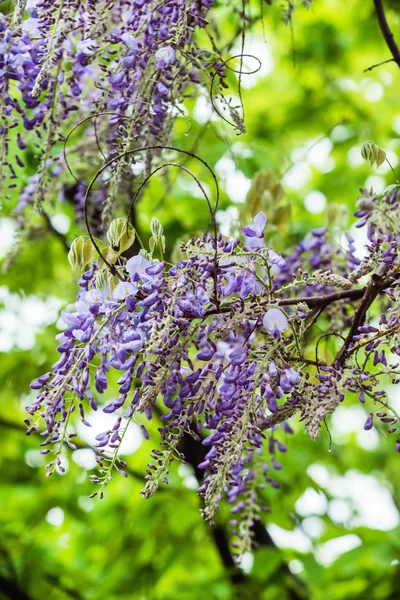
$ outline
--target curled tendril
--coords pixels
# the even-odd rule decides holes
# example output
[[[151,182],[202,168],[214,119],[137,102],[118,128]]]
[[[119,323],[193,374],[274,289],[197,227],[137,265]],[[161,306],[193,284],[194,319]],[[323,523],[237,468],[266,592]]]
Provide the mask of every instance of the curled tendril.
[[[167,167],[174,167],[179,169],[191,176],[201,191],[207,203],[211,218],[211,223],[213,227],[214,236],[215,240],[217,236],[217,229],[215,217],[215,213],[217,209],[217,202],[214,209],[213,209],[208,195],[200,181],[188,168],[181,164],[172,162],[168,162],[157,167],[146,177],[137,190],[130,204],[127,220],[127,227],[132,217],[132,213],[133,207],[142,190],[153,176],[158,172]],[[214,294],[216,302],[218,304],[217,281],[217,277],[218,255],[217,246],[215,243],[214,264]]]
[[[103,159],[103,160],[107,160],[107,158],[103,151],[101,147],[100,142],[97,124],[98,126],[98,115],[97,114],[93,121],[93,126],[96,144],[97,148]]]
[[[242,95],[242,84],[243,66],[244,50],[245,46],[246,30],[246,0],[242,0],[242,19],[241,42],[241,52],[239,73],[238,82],[238,93],[240,101],[242,111],[242,115],[243,123],[245,120],[245,110]],[[261,62],[259,67],[261,69]]]
[[[133,215],[132,214],[133,207],[136,201],[139,196],[141,191],[155,174],[165,168],[170,166],[178,168],[182,170],[186,173],[191,176],[201,191],[206,200],[212,219],[212,223],[214,224],[214,217],[215,211],[212,207],[211,203],[207,194],[203,186],[200,181],[188,168],[181,164],[173,162],[168,162],[159,166],[152,171],[144,180],[139,187],[135,193],[133,198],[130,204],[128,214],[127,220],[129,222]]]
[[[205,166],[211,175],[215,184],[216,194],[214,209],[201,183],[191,171],[182,165],[175,163],[169,163],[159,167],[144,180],[136,192],[134,197],[131,202],[128,215],[129,220],[133,206],[141,190],[151,177],[162,168],[169,165],[178,167],[191,175],[199,186],[204,195],[209,209],[215,240],[218,234],[215,216],[219,203],[220,192],[217,178],[213,170],[206,161],[191,152],[171,146],[155,145],[153,146],[145,146],[124,152],[114,157],[105,163],[97,172],[90,182],[87,188],[84,199],[84,220],[87,231],[95,250],[107,266],[112,274],[117,276],[121,280],[123,279],[115,267],[103,255],[91,232],[88,215],[88,199],[95,183],[102,173],[117,161],[140,152],[152,150],[169,150],[180,153],[195,159]],[[217,263],[217,246],[215,241],[214,269],[216,277]],[[215,301],[218,306],[216,283],[216,278],[214,279],[215,293]]]
[[[113,111],[105,111],[103,112],[95,113],[79,121],[69,132],[66,137],[64,141],[63,148],[63,155],[64,161],[68,171],[77,183],[81,183],[75,175],[70,166],[69,162],[67,158],[67,145],[70,138],[75,131],[85,123],[89,121],[94,120],[94,127],[95,131],[96,143],[100,153],[106,161],[106,158],[100,147],[98,138],[97,133],[97,127],[96,125],[98,117],[106,115],[119,116],[121,120],[130,120],[131,117],[122,115]]]
[[[238,126],[223,115],[216,105],[214,99],[214,87],[216,78],[220,71],[225,67],[229,70],[239,75],[239,95],[242,113],[244,114],[243,104],[241,92],[241,77],[244,75],[251,75],[256,73],[262,68],[262,64],[259,58],[253,55],[241,53],[232,56],[221,62],[221,64],[217,66],[211,80],[210,95],[210,101],[214,110],[220,117],[224,121],[237,130]],[[256,60],[258,64],[255,69],[248,71],[243,71],[243,58],[250,58]],[[229,61],[240,58],[240,68],[236,69],[228,65]]]

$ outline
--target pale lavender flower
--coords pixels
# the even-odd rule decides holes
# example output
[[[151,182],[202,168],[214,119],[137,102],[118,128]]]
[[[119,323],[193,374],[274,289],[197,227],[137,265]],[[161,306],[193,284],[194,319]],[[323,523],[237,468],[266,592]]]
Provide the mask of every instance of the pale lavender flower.
[[[148,277],[145,272],[145,271],[151,264],[147,259],[140,255],[136,255],[129,259],[126,265],[126,269],[132,278],[137,275],[142,279]]]
[[[242,231],[246,237],[252,238],[255,237],[259,238],[263,238],[264,234],[263,232],[267,221],[266,215],[260,211],[254,218],[253,223],[243,228],[242,227]]]
[[[288,320],[285,314],[281,310],[274,308],[272,308],[264,315],[263,320],[263,324],[265,328],[269,331],[274,338],[279,338],[281,333],[288,328]]]
[[[124,282],[120,281],[117,285],[112,294],[113,298],[117,300],[125,300],[128,296],[132,296],[136,295],[138,291],[138,286],[134,283],[128,282]]]
[[[269,248],[268,251],[269,261],[271,265],[275,265],[280,268],[282,268],[286,267],[286,262],[282,257],[282,256],[276,253],[273,249]]]
[[[165,66],[173,64],[175,62],[176,58],[175,50],[170,46],[166,46],[161,48],[155,53],[155,57],[157,60],[156,66],[160,69],[164,68]]]
[[[127,32],[121,35],[121,39],[126,46],[130,49],[135,51],[139,49],[139,45],[138,42],[134,36],[130,33]]]

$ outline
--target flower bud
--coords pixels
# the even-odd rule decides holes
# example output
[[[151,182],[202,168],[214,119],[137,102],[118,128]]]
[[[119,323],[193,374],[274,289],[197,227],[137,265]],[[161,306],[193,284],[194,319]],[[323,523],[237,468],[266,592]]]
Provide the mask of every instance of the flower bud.
[[[385,151],[381,149],[378,145],[370,141],[364,143],[361,149],[361,154],[364,159],[370,162],[372,167],[375,162],[378,168],[386,159],[386,155]]]
[[[92,243],[89,238],[85,239],[82,235],[73,241],[70,249],[68,255],[68,259],[73,269],[78,269],[83,270],[88,264],[91,260],[94,253],[94,248]]]
[[[121,253],[131,247],[134,242],[135,238],[135,230],[131,224],[127,220],[123,218],[118,218],[112,221],[107,232],[107,238],[109,243],[113,250],[118,251],[116,252]]]

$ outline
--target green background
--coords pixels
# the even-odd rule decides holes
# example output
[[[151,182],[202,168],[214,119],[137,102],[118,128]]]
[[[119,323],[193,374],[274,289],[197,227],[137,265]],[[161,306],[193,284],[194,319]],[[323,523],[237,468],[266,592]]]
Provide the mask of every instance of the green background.
[[[134,430],[134,439],[140,447],[127,456],[131,475],[128,480],[116,478],[102,502],[88,499],[93,490],[87,470],[78,464],[92,459],[88,449],[66,455],[69,467],[65,476],[44,477],[44,459],[38,452],[39,437],[25,437],[24,408],[32,397],[28,383],[51,367],[56,358],[54,336],[58,331],[58,310],[74,301],[78,285],[67,261],[63,235],[70,242],[79,232],[71,206],[55,198],[51,211],[54,227],[61,229],[61,236],[46,228],[41,217],[30,215],[32,227],[11,259],[8,255],[0,289],[1,356],[0,361],[0,598],[126,600],[262,598],[266,599],[305,598],[331,600],[400,598],[400,538],[399,534],[400,482],[397,454],[383,433],[361,432],[365,416],[355,399],[349,397],[331,421],[332,452],[326,432],[314,443],[297,424],[279,478],[281,489],[266,494],[271,513],[265,517],[272,540],[244,559],[240,574],[224,566],[213,531],[200,518],[195,478],[189,467],[173,467],[169,487],[161,489],[151,500],[144,501],[139,494],[147,458],[157,439],[157,422],[151,424],[151,441],[141,441]],[[400,147],[399,67],[393,62],[364,73],[369,66],[391,58],[377,26],[372,0],[316,0],[310,10],[298,7],[291,26],[284,26],[280,6],[264,6],[264,24],[257,20],[247,33],[246,52],[258,55],[265,71],[242,78],[247,132],[239,137],[230,126],[210,114],[209,97],[186,99],[191,130],[183,117],[176,122],[173,145],[196,152],[216,170],[222,190],[219,219],[226,229],[239,213],[250,212],[254,203],[262,202],[271,220],[270,239],[277,251],[285,250],[311,228],[331,224],[340,243],[340,234],[353,223],[352,215],[360,186],[379,190],[396,180],[388,167],[373,170],[360,158],[361,143],[371,139],[385,149],[396,171]],[[150,218],[156,214],[164,226],[169,254],[175,252],[179,238],[205,230],[209,220],[206,206],[184,174],[171,173],[169,184],[159,178],[152,181],[136,210],[136,222],[142,236],[148,239]],[[218,26],[221,47],[235,36],[239,22],[231,3],[213,8],[211,22]],[[0,247],[4,256],[9,249],[17,194],[3,202]],[[27,138],[26,169],[18,172],[20,186],[36,171],[33,141]],[[388,16],[393,31],[400,41],[400,3],[392,1]],[[192,160],[189,165],[214,194],[209,174]],[[269,174],[250,195],[244,204],[251,181],[261,169]],[[229,538],[228,511],[223,507],[217,525]],[[281,181],[285,195],[279,202],[271,182]],[[247,6],[249,16],[258,14],[259,2]],[[399,405],[399,391],[392,389],[392,403]],[[231,73],[228,81],[235,86],[235,76]]]

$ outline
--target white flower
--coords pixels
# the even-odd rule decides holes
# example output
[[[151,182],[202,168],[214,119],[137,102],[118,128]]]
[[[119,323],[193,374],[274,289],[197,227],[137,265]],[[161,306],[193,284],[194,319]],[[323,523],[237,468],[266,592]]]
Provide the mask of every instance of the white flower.
[[[136,273],[143,278],[150,278],[145,274],[145,270],[151,263],[147,259],[140,255],[136,255],[129,259],[126,265],[126,269],[132,278]]]
[[[270,332],[272,336],[276,338],[280,337],[280,333],[284,331],[288,328],[288,320],[285,314],[280,310],[276,308],[272,308],[264,315],[263,320],[263,324],[266,329]]]
[[[121,37],[122,40],[127,47],[133,50],[138,50],[139,46],[139,45],[135,38],[132,34],[128,33],[124,33]]]
[[[155,57],[157,60],[157,67],[162,68],[173,63],[175,60],[175,53],[174,49],[170,46],[165,47],[161,48],[155,53]]]
[[[79,42],[76,47],[78,52],[82,52],[84,54],[88,56],[90,56],[95,53],[98,48],[98,44],[96,40],[88,39]]]
[[[134,283],[121,281],[117,285],[113,293],[113,298],[119,300],[125,300],[126,297],[135,295],[138,291],[138,286]]]

